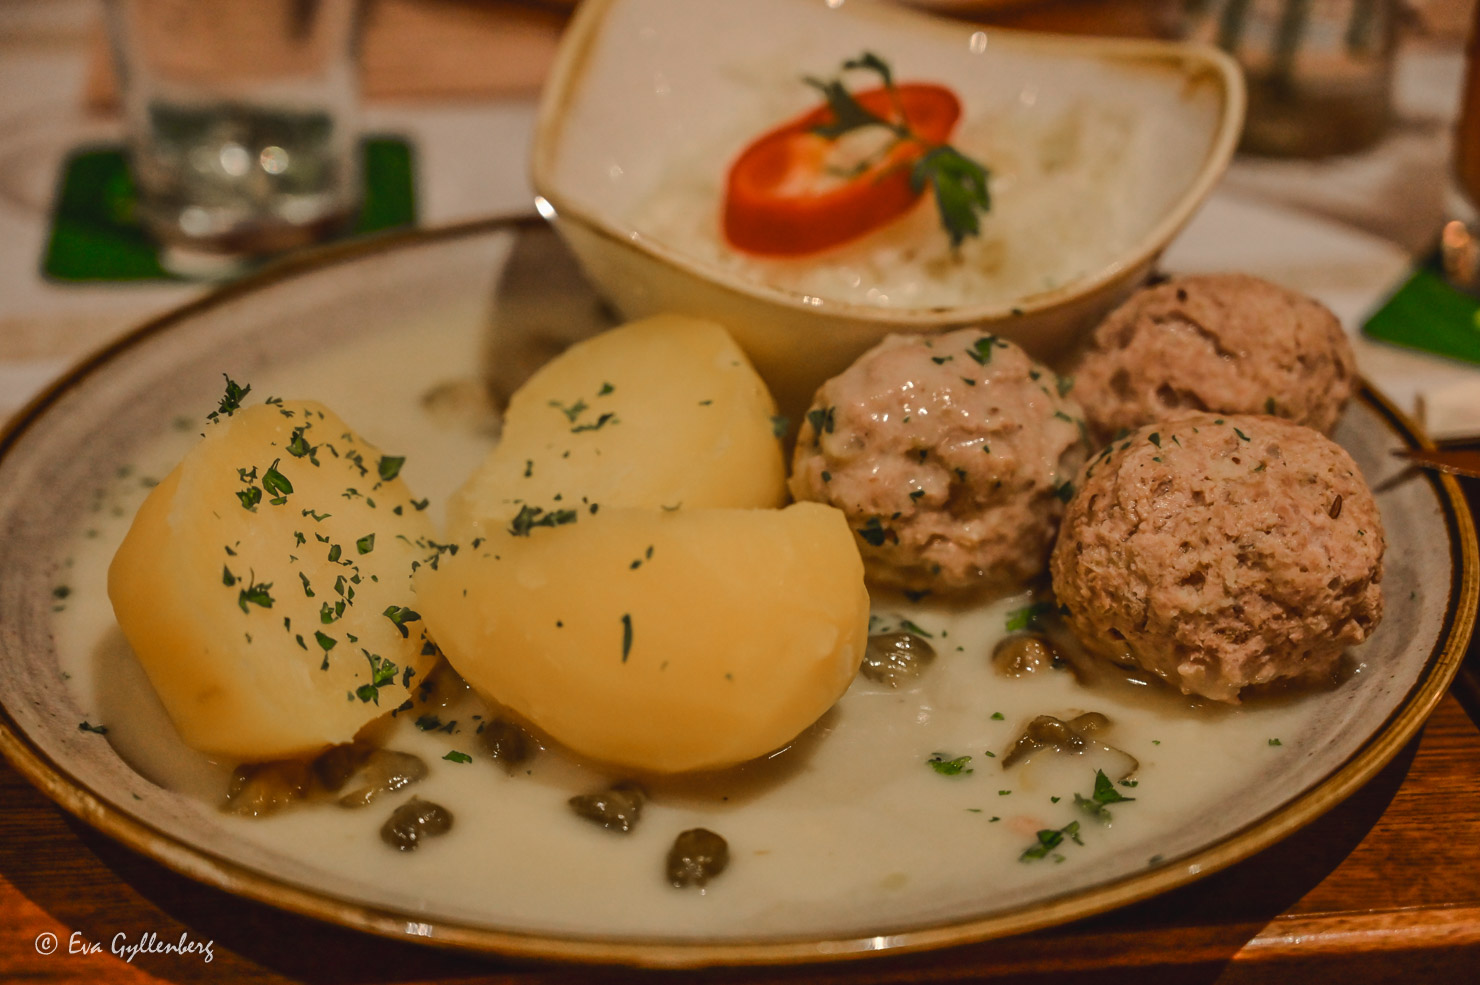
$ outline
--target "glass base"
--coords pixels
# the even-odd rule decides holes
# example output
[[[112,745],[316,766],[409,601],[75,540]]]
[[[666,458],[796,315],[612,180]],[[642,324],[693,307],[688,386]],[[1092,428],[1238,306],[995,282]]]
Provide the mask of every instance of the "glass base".
[[[227,281],[242,275],[261,263],[261,259],[257,257],[200,251],[178,246],[163,246],[159,252],[159,265],[169,273],[191,280],[216,281]]]

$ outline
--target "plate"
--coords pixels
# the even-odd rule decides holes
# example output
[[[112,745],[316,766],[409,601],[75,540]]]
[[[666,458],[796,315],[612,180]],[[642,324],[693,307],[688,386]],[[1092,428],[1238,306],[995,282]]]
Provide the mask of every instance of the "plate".
[[[435,429],[413,411],[365,429],[385,448],[415,449],[403,475],[420,494],[439,500],[459,471],[425,468],[490,443],[456,396],[475,398],[484,375],[508,389],[540,354],[605,325],[606,315],[553,235],[539,223],[490,221],[349,245],[278,267],[144,326],[83,364],[26,408],[0,440],[0,664],[11,684],[0,698],[0,748],[25,776],[72,813],[129,846],[199,881],[276,906],[380,934],[503,954],[656,966],[815,961],[964,943],[1061,923],[1164,892],[1243,859],[1297,830],[1355,791],[1412,738],[1455,674],[1471,631],[1479,588],[1474,527],[1454,481],[1403,470],[1390,451],[1424,443],[1408,421],[1369,387],[1354,404],[1337,433],[1375,487],[1388,529],[1388,614],[1351,679],[1270,714],[1282,731],[1231,753],[1205,782],[1215,793],[1177,815],[1148,844],[1129,823],[1100,840],[1116,848],[1069,859],[1046,879],[982,880],[963,857],[876,876],[856,887],[812,882],[801,865],[786,898],[726,920],[727,892],[766,868],[760,861],[739,865],[704,896],[664,896],[661,908],[621,906],[578,926],[558,906],[510,905],[500,892],[456,905],[432,890],[334,871],[243,830],[189,790],[187,771],[167,788],[145,778],[170,770],[127,746],[121,728],[105,737],[79,727],[110,720],[109,703],[138,683],[81,616],[107,612],[102,592],[106,538],[87,535],[128,521],[116,492],[132,489],[191,440],[193,424],[218,398],[222,375],[308,390],[356,421],[354,409],[405,404],[405,374],[443,381],[435,399],[410,402],[441,422]],[[952,824],[986,824],[1001,796],[982,757],[977,777],[938,777],[920,759],[908,782],[818,822],[808,809],[785,814],[778,845],[801,829],[893,816],[913,789],[945,790]],[[824,766],[847,722],[818,744],[812,777],[834,777]],[[1149,782],[1121,817],[1159,807]],[[833,874],[867,870],[867,858],[838,859]],[[794,784],[764,789],[759,800],[790,797]],[[826,864],[826,840],[811,854]],[[996,727],[982,705],[981,729]]]

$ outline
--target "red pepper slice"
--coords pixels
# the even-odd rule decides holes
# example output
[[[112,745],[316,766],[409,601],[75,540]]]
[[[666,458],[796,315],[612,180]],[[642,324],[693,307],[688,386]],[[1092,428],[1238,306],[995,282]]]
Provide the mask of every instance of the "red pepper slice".
[[[910,187],[911,166],[932,147],[947,142],[962,110],[953,91],[935,84],[910,83],[853,94],[859,104],[881,118],[897,121],[902,111],[904,124],[920,139],[900,141],[861,173],[830,185],[824,167],[835,142],[812,131],[834,120],[834,113],[826,104],[757,138],[742,151],[729,170],[723,214],[724,236],[738,249],[761,255],[796,256],[820,251],[866,234],[908,211],[924,193]]]

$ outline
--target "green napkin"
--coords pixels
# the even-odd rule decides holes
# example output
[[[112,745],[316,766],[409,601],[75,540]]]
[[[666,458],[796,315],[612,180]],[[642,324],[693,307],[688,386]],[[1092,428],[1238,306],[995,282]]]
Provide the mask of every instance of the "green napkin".
[[[1480,299],[1452,287],[1444,278],[1439,257],[1436,251],[1417,268],[1410,276],[1366,322],[1362,331],[1370,338],[1403,347],[1427,352],[1473,363],[1480,363]]]
[[[134,220],[135,193],[122,150],[114,145],[75,150],[65,162],[42,268],[45,278],[67,282],[124,281],[177,278],[159,266],[156,246]],[[347,236],[413,224],[416,219],[415,187],[412,152],[404,139],[377,137],[363,141],[366,199],[356,224]]]

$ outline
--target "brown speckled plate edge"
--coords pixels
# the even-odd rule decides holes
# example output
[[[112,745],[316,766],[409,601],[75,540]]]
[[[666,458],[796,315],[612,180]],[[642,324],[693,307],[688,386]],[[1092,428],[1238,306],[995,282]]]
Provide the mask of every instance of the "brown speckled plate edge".
[[[599,938],[510,932],[369,906],[293,885],[219,857],[133,817],[88,788],[38,748],[0,705],[0,752],[43,793],[92,827],[191,879],[285,910],[400,940],[416,940],[442,947],[522,957],[657,968],[804,963],[919,951],[982,941],[1062,924],[1137,902],[1195,881],[1250,856],[1299,830],[1351,795],[1380,770],[1413,738],[1459,671],[1473,627],[1480,594],[1480,554],[1468,506],[1454,478],[1427,473],[1439,501],[1450,545],[1453,574],[1445,619],[1421,675],[1390,716],[1346,762],[1306,792],[1252,824],[1203,849],[1135,875],[1007,912],[924,928],[834,939],[764,939],[717,942]],[[280,264],[148,322],[81,362],[14,416],[0,434],[0,461],[59,397],[106,367],[121,353],[180,322],[282,281],[362,258],[430,242],[480,236],[532,223],[534,219],[495,219],[389,235],[321,250]],[[1358,396],[1410,447],[1433,447],[1416,426],[1381,394],[1364,384]]]

